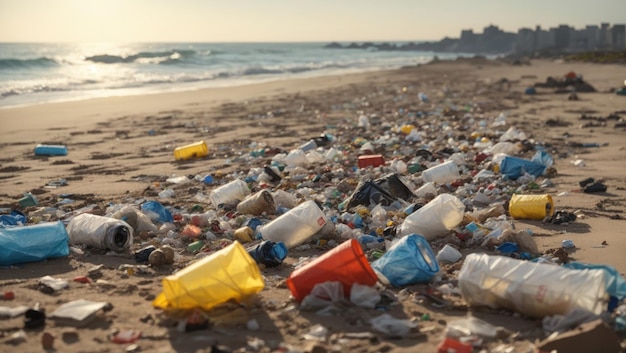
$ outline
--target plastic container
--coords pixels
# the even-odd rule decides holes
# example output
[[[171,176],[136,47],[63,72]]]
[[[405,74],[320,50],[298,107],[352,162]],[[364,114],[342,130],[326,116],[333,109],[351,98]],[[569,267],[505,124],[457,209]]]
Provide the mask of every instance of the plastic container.
[[[428,240],[432,240],[439,236],[445,235],[453,228],[459,225],[463,219],[465,209],[465,205],[455,196],[448,194],[441,194],[419,209],[409,215],[398,229],[398,234],[402,236],[414,233],[422,235]]]
[[[283,242],[288,249],[298,246],[309,239],[323,228],[328,221],[324,213],[314,201],[309,200],[301,204],[265,225],[260,226],[257,231],[263,239],[275,242]]]
[[[434,166],[423,171],[421,175],[424,182],[434,182],[442,184],[453,181],[459,178],[459,171],[457,166],[455,162],[450,160],[435,166]]]
[[[239,203],[236,208],[238,213],[243,214],[260,215],[264,213],[269,215],[275,213],[276,209],[273,196],[268,190],[264,189],[254,194],[249,196]]]
[[[213,190],[209,193],[209,198],[214,207],[217,208],[221,205],[232,203],[243,200],[246,196],[250,194],[250,190],[245,182],[239,179],[238,179],[219,187]]]
[[[535,177],[539,177],[545,172],[546,168],[544,165],[527,160],[510,156],[506,156],[500,163],[500,174],[505,175],[510,179],[515,180],[526,173],[534,176]]]
[[[153,302],[153,306],[164,309],[187,309],[200,308],[207,310],[230,300],[240,302],[261,291],[264,287],[264,282],[258,267],[255,261],[240,243],[234,241],[232,244],[190,265],[173,275],[167,276],[162,280],[163,290]]]
[[[129,248],[133,241],[133,229],[130,225],[123,221],[118,219],[90,214],[80,214],[72,219],[68,225],[67,230],[69,237],[69,243],[72,245],[87,245],[102,249],[109,249],[115,251],[123,251]]]
[[[597,314],[601,314],[606,308],[608,299],[606,288],[605,273],[601,270],[574,270],[548,264],[542,264],[519,260],[501,256],[491,256],[484,254],[470,254],[465,259],[459,275],[458,285],[463,297],[468,304],[474,306],[487,306],[493,308],[507,308],[529,316],[540,317],[555,315],[565,315],[577,307]]]
[[[68,154],[68,151],[66,146],[62,145],[50,145],[38,144],[34,149],[34,154],[38,156],[63,156]]]
[[[554,206],[552,197],[547,194],[543,195],[513,195],[509,203],[509,215],[515,219],[532,219],[541,220],[554,214]]]
[[[30,206],[34,206],[38,204],[37,198],[30,192],[23,195],[25,196],[18,200],[19,205],[23,208],[29,207]]]
[[[29,262],[35,262],[50,258],[63,257],[69,255],[68,236],[65,227],[61,221],[56,222],[40,223],[36,225],[0,228],[0,265],[5,266]]]
[[[376,155],[363,155],[358,157],[358,167],[361,168],[365,168],[370,166],[375,167],[377,167],[385,164],[384,158],[383,156],[379,154],[374,154]]]
[[[427,240],[420,235],[412,234],[398,240],[383,256],[372,263],[372,267],[377,274],[381,282],[398,287],[421,282],[428,282],[439,270],[439,266],[436,258]]]
[[[200,141],[198,142],[179,147],[176,148],[173,153],[176,160],[186,160],[194,158],[200,158],[208,155],[208,147],[204,141]]]
[[[286,282],[292,294],[297,301],[302,301],[311,291],[316,284],[331,281],[337,281],[343,284],[344,294],[349,298],[352,285],[356,283],[369,286],[373,286],[378,279],[362,250],[361,246],[358,241],[354,239],[350,239],[320,256],[316,259],[292,272]]]

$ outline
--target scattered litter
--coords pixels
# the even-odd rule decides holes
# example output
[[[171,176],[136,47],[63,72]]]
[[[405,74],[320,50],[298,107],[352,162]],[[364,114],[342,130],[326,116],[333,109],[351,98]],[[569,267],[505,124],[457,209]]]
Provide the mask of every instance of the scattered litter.
[[[373,329],[386,335],[390,337],[399,337],[401,338],[406,336],[410,333],[412,329],[418,327],[418,324],[410,320],[397,319],[388,314],[383,314],[370,320],[369,322],[372,326]]]

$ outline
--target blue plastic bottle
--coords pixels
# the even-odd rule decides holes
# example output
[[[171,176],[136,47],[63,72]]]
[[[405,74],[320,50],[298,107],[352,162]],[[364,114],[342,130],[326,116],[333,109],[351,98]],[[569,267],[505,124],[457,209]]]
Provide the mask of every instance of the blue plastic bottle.
[[[35,147],[34,151],[35,155],[42,156],[63,156],[68,154],[68,151],[66,146],[60,145],[47,145],[39,144]]]

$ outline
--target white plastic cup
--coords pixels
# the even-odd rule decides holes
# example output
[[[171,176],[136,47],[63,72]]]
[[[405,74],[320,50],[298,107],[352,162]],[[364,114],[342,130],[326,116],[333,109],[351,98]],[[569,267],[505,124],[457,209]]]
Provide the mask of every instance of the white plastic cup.
[[[332,147],[325,153],[324,157],[329,161],[334,161],[338,156],[338,151],[333,147]]]
[[[257,228],[259,233],[263,239],[272,241],[277,243],[282,241],[288,249],[298,246],[308,240],[325,227],[325,225],[329,222],[322,210],[318,206],[314,201],[306,201],[270,222]]]
[[[458,250],[447,244],[438,252],[436,257],[439,263],[455,263],[461,259],[462,255]]]
[[[304,151],[300,149],[294,149],[289,152],[285,159],[285,163],[289,166],[304,166],[308,164],[308,159],[307,161],[306,155]]]
[[[418,189],[416,190],[415,195],[418,197],[425,197],[430,194],[434,196],[438,195],[437,194],[437,189],[434,184],[433,182],[427,182]]]
[[[245,182],[239,179],[238,179],[219,187],[211,191],[209,195],[209,198],[214,207],[217,208],[221,205],[234,202],[243,200],[246,196],[250,194],[250,190]]]
[[[441,194],[421,208],[409,215],[398,229],[398,235],[403,236],[408,235],[413,233],[421,235],[429,241],[441,236],[445,235],[452,229],[460,224],[463,219],[465,209],[465,205],[456,197],[450,194]]]
[[[275,203],[272,194],[267,190],[265,189],[260,191],[253,195],[248,196],[237,205],[237,211],[242,214],[260,215],[264,213],[267,214],[274,214],[276,210]]]
[[[423,171],[421,175],[423,180],[427,182],[445,183],[453,181],[459,178],[459,171],[456,164],[452,159],[443,163]]]

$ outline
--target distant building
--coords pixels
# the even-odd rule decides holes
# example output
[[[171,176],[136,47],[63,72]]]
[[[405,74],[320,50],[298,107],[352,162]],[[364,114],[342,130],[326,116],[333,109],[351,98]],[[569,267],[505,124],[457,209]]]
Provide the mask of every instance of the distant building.
[[[530,53],[536,51],[555,50],[569,52],[576,52],[592,50],[626,50],[626,24],[616,24],[612,26],[608,23],[601,23],[600,26],[594,25],[588,25],[583,29],[578,29],[563,24],[544,31],[540,26],[536,26],[534,31],[527,28],[520,29],[515,36],[514,51],[520,53]]]
[[[540,26],[537,26],[535,32],[536,43],[535,50],[543,50],[555,47],[555,38],[554,33],[550,32],[551,31],[542,30]]]
[[[568,48],[570,45],[570,27],[566,25],[559,25],[559,26],[555,31],[555,44],[556,48],[563,49]]]
[[[517,31],[515,46],[515,51],[519,53],[529,53],[534,51],[537,46],[536,43],[536,39],[535,32],[531,29],[527,28],[523,28]]]
[[[587,25],[584,30],[586,39],[587,39],[587,50],[591,50],[597,48],[599,43],[600,31],[599,27],[595,25]]]
[[[626,25],[622,24],[616,25],[618,24],[614,25],[611,31],[611,37],[612,41],[613,49],[618,50],[622,50],[626,49]]]
[[[601,25],[599,39],[598,48],[602,49],[606,49],[610,47],[611,45],[610,24],[608,23],[602,23]]]

